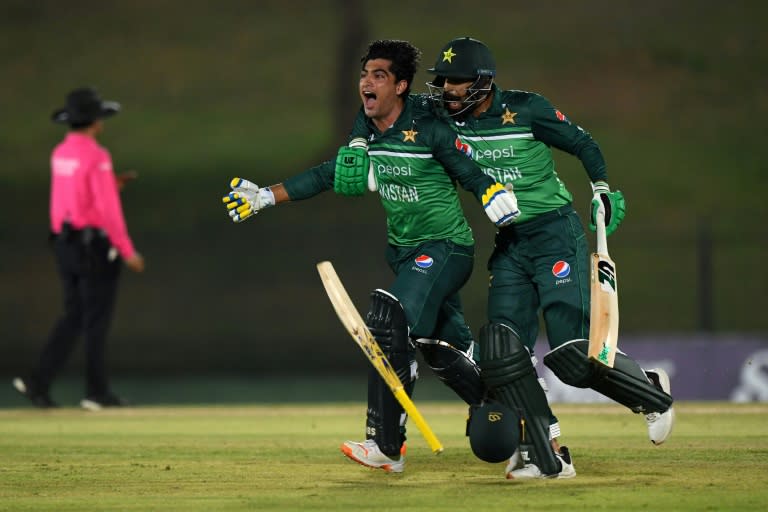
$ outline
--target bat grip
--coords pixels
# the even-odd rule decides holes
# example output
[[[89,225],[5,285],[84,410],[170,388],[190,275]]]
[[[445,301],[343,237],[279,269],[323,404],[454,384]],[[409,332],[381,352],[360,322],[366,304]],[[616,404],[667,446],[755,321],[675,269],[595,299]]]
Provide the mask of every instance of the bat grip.
[[[595,222],[596,228],[596,240],[597,248],[596,252],[599,254],[608,255],[607,238],[605,222],[605,210],[602,201],[597,210]]]

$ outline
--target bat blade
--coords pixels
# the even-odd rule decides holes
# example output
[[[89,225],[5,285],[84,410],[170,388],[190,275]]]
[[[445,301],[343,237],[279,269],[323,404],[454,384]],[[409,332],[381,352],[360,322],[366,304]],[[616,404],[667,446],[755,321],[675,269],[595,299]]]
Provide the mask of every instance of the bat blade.
[[[589,358],[609,367],[613,367],[618,344],[619,311],[618,306],[618,295],[616,265],[610,257],[607,248],[607,238],[605,232],[604,213],[601,208],[596,220],[597,234],[597,252],[593,253],[591,257],[590,329],[588,354]]]
[[[341,322],[387,385],[407,414],[413,421],[426,440],[433,452],[439,455],[443,450],[443,446],[405,391],[404,387],[397,374],[384,354],[351,300],[335,270],[329,261],[317,263],[317,269],[326,292]]]

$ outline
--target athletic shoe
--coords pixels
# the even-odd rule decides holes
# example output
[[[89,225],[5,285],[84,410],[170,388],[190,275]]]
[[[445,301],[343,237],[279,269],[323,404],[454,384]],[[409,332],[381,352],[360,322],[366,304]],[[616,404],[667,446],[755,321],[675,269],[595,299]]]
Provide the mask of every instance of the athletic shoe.
[[[364,466],[377,469],[381,469],[387,472],[400,473],[404,471],[405,457],[401,448],[401,454],[397,461],[382,453],[377,444],[373,439],[369,439],[361,443],[352,441],[345,441],[341,446],[341,450],[346,457]]]
[[[509,460],[505,469],[505,474],[508,474],[514,470],[523,468],[525,464],[525,460],[522,456],[519,446],[513,453]],[[561,434],[559,422],[550,424],[550,443],[555,452],[560,452],[560,446],[557,439]]]
[[[675,416],[673,407],[662,413],[654,412],[645,415],[645,419],[648,429],[649,438],[654,445],[661,445],[669,436],[673,427]],[[657,368],[656,369],[646,370],[645,373],[654,385],[666,393],[670,395],[670,381],[667,373],[663,369]]]
[[[524,467],[524,461],[519,448],[517,448],[512,455],[509,460],[505,469],[505,474],[508,474],[517,469],[520,469]]]
[[[128,403],[119,397],[110,392],[102,395],[91,395],[81,400],[80,405],[83,409],[93,411],[98,411],[105,408],[120,407],[128,405]]]
[[[37,386],[33,378],[29,378],[15,377],[12,382],[14,388],[20,393],[29,399],[35,407],[44,408],[55,408],[59,405],[53,401],[47,392],[41,391]]]
[[[526,464],[521,468],[512,470],[507,472],[506,478],[510,480],[542,479],[549,478],[565,479],[576,477],[576,472],[567,446],[562,446],[559,453],[554,454],[561,464],[561,471],[555,475],[544,475],[536,464]]]

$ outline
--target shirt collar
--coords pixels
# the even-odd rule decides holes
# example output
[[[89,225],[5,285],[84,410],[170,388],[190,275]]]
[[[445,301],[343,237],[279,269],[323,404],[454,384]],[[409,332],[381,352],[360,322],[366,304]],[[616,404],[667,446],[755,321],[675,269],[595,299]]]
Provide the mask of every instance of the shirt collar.
[[[403,109],[393,125],[386,129],[384,132],[380,132],[373,122],[372,118],[366,117],[366,123],[373,134],[382,135],[390,130],[397,130],[405,126],[407,130],[411,128],[411,120],[413,108],[412,107],[412,102],[416,100],[411,95],[407,95],[404,100]]]

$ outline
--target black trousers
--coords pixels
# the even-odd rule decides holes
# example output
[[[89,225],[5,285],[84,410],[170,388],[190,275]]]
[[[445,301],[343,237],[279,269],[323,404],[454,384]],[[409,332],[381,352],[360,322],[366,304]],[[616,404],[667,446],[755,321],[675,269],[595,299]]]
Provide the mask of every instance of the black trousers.
[[[105,343],[113,314],[122,260],[118,257],[108,260],[110,245],[107,239],[93,230],[72,230],[64,228],[63,233],[53,238],[53,248],[63,292],[63,312],[55,324],[43,349],[34,376],[41,391],[48,392],[52,381],[68,359],[80,335],[84,334],[86,364],[86,396],[101,396],[110,390],[105,367]]]

